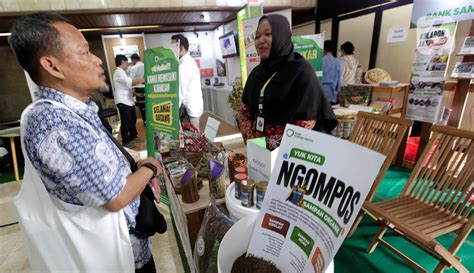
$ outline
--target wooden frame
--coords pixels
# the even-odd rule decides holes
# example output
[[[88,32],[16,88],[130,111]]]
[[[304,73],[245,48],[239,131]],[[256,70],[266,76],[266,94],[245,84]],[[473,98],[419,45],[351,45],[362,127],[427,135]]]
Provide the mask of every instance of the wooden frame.
[[[389,228],[410,241],[420,248],[440,261],[434,272],[442,272],[446,266],[451,266],[461,272],[469,272],[455,255],[471,231],[474,223],[473,203],[469,203],[469,199],[474,193],[474,189],[471,185],[474,174],[474,132],[462,130],[444,126],[434,125],[432,129],[433,134],[423,152],[399,197],[372,204],[368,202],[364,202],[364,207],[382,223],[381,227],[367,250],[370,254],[380,243],[385,246],[420,271],[427,272],[424,268],[382,239],[385,232]],[[437,237],[452,232],[457,232],[457,236],[452,245],[447,249],[435,240]]]
[[[401,143],[407,133],[409,127],[414,123],[410,120],[383,115],[379,115],[362,112],[358,112],[357,121],[349,139],[349,141],[371,149],[380,153],[384,154],[386,158],[367,196],[366,201],[370,202],[374,197],[384,177],[386,172],[394,159],[397,153]],[[363,207],[349,232],[349,237],[353,234],[359,224],[365,213]]]

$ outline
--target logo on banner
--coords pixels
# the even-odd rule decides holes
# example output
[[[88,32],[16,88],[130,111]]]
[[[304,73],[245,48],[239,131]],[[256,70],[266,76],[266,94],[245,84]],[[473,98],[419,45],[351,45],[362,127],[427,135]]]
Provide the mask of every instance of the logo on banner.
[[[453,18],[449,17],[440,18],[436,20],[430,20],[427,16],[423,16],[418,19],[417,24],[417,49],[421,54],[426,55],[432,55],[436,51],[441,51],[445,49],[450,49],[454,39],[453,35],[454,29],[454,23],[449,22],[453,22]],[[449,29],[452,27],[453,29]]]

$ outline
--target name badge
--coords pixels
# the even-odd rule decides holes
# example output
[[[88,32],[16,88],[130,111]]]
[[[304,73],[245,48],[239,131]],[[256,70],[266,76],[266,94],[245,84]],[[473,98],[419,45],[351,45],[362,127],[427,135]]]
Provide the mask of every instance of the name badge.
[[[263,123],[265,122],[263,117],[258,116],[256,122],[256,130],[259,132],[264,133],[265,124]]]

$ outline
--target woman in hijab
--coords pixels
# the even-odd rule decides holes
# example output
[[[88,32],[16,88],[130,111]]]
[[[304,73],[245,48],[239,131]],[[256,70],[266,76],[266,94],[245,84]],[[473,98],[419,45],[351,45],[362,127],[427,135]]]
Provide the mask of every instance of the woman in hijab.
[[[329,103],[322,92],[322,88],[311,65],[299,54],[293,51],[293,44],[291,40],[291,32],[288,20],[283,15],[267,15],[260,19],[255,38],[255,46],[262,62],[250,73],[243,92],[240,120],[241,132],[245,141],[258,137],[266,137],[267,148],[271,150],[279,147],[286,124],[291,123],[306,128],[330,133],[337,124],[335,116]]]

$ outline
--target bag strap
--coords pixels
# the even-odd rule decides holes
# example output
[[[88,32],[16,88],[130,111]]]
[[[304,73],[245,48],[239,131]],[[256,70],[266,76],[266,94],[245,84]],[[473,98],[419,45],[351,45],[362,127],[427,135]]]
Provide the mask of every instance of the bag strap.
[[[104,130],[117,147],[126,158],[129,162],[132,173],[138,170],[138,167],[134,159],[133,158],[125,149],[113,136],[108,130]]]

